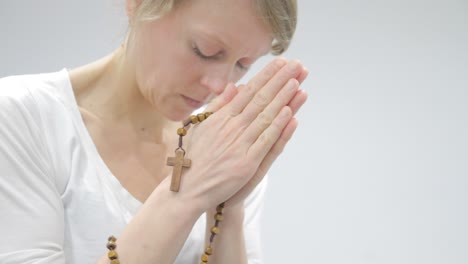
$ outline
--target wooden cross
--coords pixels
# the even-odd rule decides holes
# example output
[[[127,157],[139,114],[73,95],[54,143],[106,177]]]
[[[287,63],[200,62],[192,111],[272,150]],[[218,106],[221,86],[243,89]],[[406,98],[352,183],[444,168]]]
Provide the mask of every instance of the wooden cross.
[[[170,190],[174,192],[178,192],[180,187],[181,177],[183,167],[184,168],[189,168],[191,165],[191,160],[189,159],[184,159],[185,152],[180,149],[175,150],[177,156],[173,157],[168,157],[167,161],[167,165],[170,166],[174,166],[173,170],[171,182]]]

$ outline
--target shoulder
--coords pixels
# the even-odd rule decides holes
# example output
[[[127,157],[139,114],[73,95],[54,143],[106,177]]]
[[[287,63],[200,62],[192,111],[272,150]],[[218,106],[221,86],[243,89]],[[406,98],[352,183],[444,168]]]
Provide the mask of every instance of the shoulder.
[[[12,103],[18,107],[29,108],[39,107],[42,103],[45,106],[50,105],[51,102],[58,101],[65,95],[64,92],[70,85],[68,75],[65,69],[63,71],[42,74],[24,75],[20,75],[5,77],[0,79],[0,100],[7,105],[2,105],[2,107],[12,106]]]
[[[66,108],[74,106],[66,100],[71,101],[69,93],[73,94],[66,69],[58,72],[44,74],[11,76],[0,79],[0,154],[3,153],[9,161],[3,166],[15,166],[24,170],[28,168],[40,168],[41,172],[56,183],[59,189],[62,191],[67,181],[66,177],[57,177],[57,175],[67,175],[63,171],[68,171],[68,161],[72,151],[75,134],[73,121],[71,117],[72,112]]]
[[[64,75],[63,71],[54,73],[30,75],[22,75],[5,77],[0,79],[0,119],[1,121],[0,128],[3,132],[18,136],[25,136],[29,134],[38,141],[39,133],[47,131],[50,126],[50,121],[58,114],[57,107],[60,103],[60,87],[63,81],[59,81]]]
[[[64,185],[62,178],[57,178],[55,165],[52,161],[51,150],[48,146],[47,139],[43,130],[41,107],[47,109],[45,96],[38,92],[46,85],[43,77],[33,76],[13,76],[0,79],[0,201],[8,201],[2,205],[2,217],[0,217],[0,233],[7,238],[0,242],[0,263],[25,263],[32,260],[36,262],[53,263],[64,263],[65,259],[63,250],[64,224],[63,204],[61,204],[59,187]],[[40,228],[30,228],[27,233],[24,232],[25,228],[35,226]],[[50,105],[53,100],[48,100]]]
[[[4,125],[13,128],[24,128],[37,129],[43,132],[50,131],[56,122],[64,122],[60,119],[70,119],[71,108],[75,107],[73,93],[69,79],[68,73],[65,69],[58,72],[30,75],[21,75],[5,77],[0,79],[0,117]]]

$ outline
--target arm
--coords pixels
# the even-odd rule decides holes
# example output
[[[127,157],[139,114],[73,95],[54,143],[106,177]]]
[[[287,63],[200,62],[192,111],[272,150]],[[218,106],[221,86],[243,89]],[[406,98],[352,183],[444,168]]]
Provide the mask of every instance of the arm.
[[[155,190],[147,200],[137,214],[127,226],[117,241],[117,251],[119,255],[120,263],[173,263],[178,255],[194,224],[203,211],[197,207],[193,199],[187,199],[186,196],[176,194],[169,191],[170,177],[167,177]],[[97,263],[109,263],[106,253]],[[102,241],[104,246],[106,241]]]
[[[264,127],[254,127],[242,135],[236,134],[241,128],[245,128],[252,122],[250,117],[231,116],[230,111],[240,111],[265,84],[279,69],[270,67],[256,78],[257,84],[239,93],[242,97],[236,97],[237,101],[215,114],[199,126],[201,130],[193,131],[200,140],[191,152],[196,158],[195,165],[187,171],[179,193],[169,192],[169,177],[156,188],[130,224],[125,229],[117,242],[121,263],[173,263],[196,220],[204,212],[233,196],[236,192],[249,194],[252,189],[238,192],[248,181],[250,187],[258,184],[251,178],[261,179],[263,175],[255,173],[262,161],[291,116],[291,110],[285,109],[285,115],[277,120],[264,135],[260,141],[255,140],[262,131],[266,131]],[[40,118],[24,110],[23,101],[11,103],[9,99],[4,100],[0,93],[1,102],[0,143],[0,200],[1,212],[8,212],[0,217],[0,230],[3,236],[0,245],[0,263],[14,263],[37,262],[58,264],[66,262],[63,251],[64,223],[63,207],[53,168],[39,128],[35,124]],[[228,224],[225,232],[238,233],[240,220],[232,217],[233,224]],[[283,70],[278,84],[280,88],[294,73]],[[102,263],[110,263],[104,256],[98,261]],[[232,202],[229,207],[235,212],[236,203]],[[241,202],[246,198],[242,195],[236,195]],[[253,114],[258,110],[252,109],[249,113]],[[238,250],[246,248],[239,244]],[[275,86],[267,89],[279,89]],[[238,241],[242,242],[243,238],[239,237]],[[276,106],[274,112],[279,111]]]
[[[204,211],[208,212],[208,229],[213,225],[213,208],[235,194],[235,199],[229,199],[225,212],[226,220],[222,222],[221,231],[224,235],[214,242],[220,246],[214,258],[214,263],[247,263],[247,258],[243,225],[244,219],[243,202],[258,184],[294,130],[292,115],[302,104],[304,99],[295,104],[298,85],[288,80],[295,77],[299,79],[304,70],[298,62],[288,64],[284,61],[278,60],[268,66],[245,87],[236,92],[231,84],[217,102],[221,109],[191,131],[190,136],[198,139],[187,143],[188,157],[194,161],[192,167],[185,172],[179,193],[168,193],[169,177],[158,187],[135,218],[127,227],[117,243],[120,258],[123,263],[149,263],[157,261],[159,263],[172,263],[180,250],[195,221]],[[258,105],[258,93],[263,93],[265,105]],[[254,116],[263,111],[265,115],[262,121]],[[101,263],[108,263],[104,255]],[[154,220],[158,218],[158,224],[154,225]],[[273,98],[278,94],[278,99]],[[241,188],[248,183],[247,187]]]
[[[37,112],[29,111],[24,106],[29,100],[19,101],[15,97],[28,98],[28,94],[26,90],[12,85],[10,91],[6,90],[6,80],[0,80],[0,235],[0,263],[40,263],[61,264],[65,263],[65,257],[63,251],[64,227],[64,220],[63,208],[53,175],[50,160],[39,128],[33,120],[37,120]]]
[[[210,262],[219,263],[248,263],[262,263],[260,238],[261,216],[263,205],[263,200],[265,189],[266,179],[261,182],[274,161],[281,153],[297,127],[297,120],[292,118],[283,129],[275,143],[264,158],[253,177],[249,180],[247,184],[225,203],[232,206],[222,214],[232,220],[222,220],[221,227],[222,238],[218,237],[213,246],[216,249],[210,259]],[[277,59],[258,76],[250,81],[248,85],[252,87],[265,85],[265,82],[270,81],[267,85],[272,81],[280,82],[281,78],[274,80],[273,75],[279,71],[284,64],[284,59]],[[299,109],[305,102],[307,98],[307,94],[302,90],[297,90],[290,100],[285,102],[290,108],[294,116]],[[230,101],[238,91],[229,92],[229,85],[225,92],[226,97],[220,96],[208,107],[209,111],[216,111],[220,109]],[[216,210],[212,210],[207,213],[206,241],[205,244],[209,246],[210,231],[215,222],[213,218]],[[297,66],[293,72],[298,73],[295,77],[299,85],[305,80],[308,74],[308,70],[302,66],[299,70]],[[244,212],[243,207],[238,205],[245,200],[245,196],[250,195],[245,202],[247,213]],[[244,85],[238,89],[247,89]],[[244,214],[248,217],[243,222]],[[244,244],[244,233],[247,238]]]
[[[26,88],[20,83],[11,83],[7,80],[0,80],[0,244],[0,263],[10,264],[33,263],[63,264],[67,262],[66,253],[64,210],[61,197],[63,190],[61,175],[65,176],[66,172],[57,172],[53,160],[40,122],[41,118],[37,103]],[[193,224],[203,211],[193,201],[189,202],[182,196],[172,194],[164,181],[154,192],[134,219],[125,229],[118,242],[119,247],[118,251],[124,263],[173,263]],[[102,249],[84,248],[75,254],[84,256],[89,251],[104,251],[106,241],[102,241]],[[132,261],[140,257],[146,261]],[[110,263],[104,257],[101,263]],[[151,246],[151,251],[144,247]]]

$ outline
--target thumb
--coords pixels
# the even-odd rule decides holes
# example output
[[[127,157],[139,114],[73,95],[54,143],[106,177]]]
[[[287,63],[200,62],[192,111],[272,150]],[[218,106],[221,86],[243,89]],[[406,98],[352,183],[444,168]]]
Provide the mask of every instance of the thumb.
[[[205,111],[210,112],[216,112],[228,103],[234,98],[237,93],[237,88],[233,83],[229,83],[221,94],[213,99],[207,106],[205,110]]]

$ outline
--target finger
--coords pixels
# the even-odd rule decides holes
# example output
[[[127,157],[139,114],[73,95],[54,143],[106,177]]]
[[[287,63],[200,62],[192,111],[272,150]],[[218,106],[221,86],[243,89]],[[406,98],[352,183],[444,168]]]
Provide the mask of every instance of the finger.
[[[287,143],[290,140],[298,125],[297,119],[292,118],[282,132],[280,137],[274,145],[261,163],[254,175],[241,190],[231,197],[226,203],[226,205],[235,204],[245,199],[263,179],[274,162],[277,158],[283,151]]]
[[[281,136],[268,153],[260,165],[256,173],[255,180],[257,181],[262,179],[274,162],[279,156],[283,151],[286,145],[292,137],[298,125],[298,119],[292,118],[282,132]]]
[[[271,62],[261,71],[252,79],[250,80],[246,86],[239,90],[239,94],[230,102],[226,108],[226,111],[228,111],[228,114],[233,116],[239,114],[245,107],[258,90],[262,87],[281,69],[286,65],[287,61],[283,58],[277,58]]]
[[[302,71],[296,79],[297,79],[300,84],[302,84],[302,83],[307,77],[309,73],[309,70],[307,68],[303,67]]]
[[[284,58],[281,57],[274,60],[258,74],[248,82],[248,85],[255,87],[261,88],[263,86],[281,69],[289,62]]]
[[[280,91],[272,102],[259,114],[257,116],[253,122],[249,125],[245,131],[243,140],[246,142],[252,143],[256,141],[259,136],[271,125],[273,121],[281,110],[285,106],[291,101],[296,94],[299,84],[296,79],[290,79],[286,85]]]
[[[276,143],[273,146],[264,159],[259,167],[260,172],[264,174],[266,173],[276,159],[283,151],[286,145],[292,137],[292,136],[297,128],[298,124],[298,122],[296,118],[291,118],[290,120],[282,132],[280,137]]]
[[[288,104],[288,105],[291,109],[293,113],[294,116],[298,111],[304,104],[306,101],[308,97],[307,93],[303,90],[298,90],[295,95]]]
[[[236,87],[233,83],[229,83],[224,90],[223,93],[216,97],[210,102],[206,108],[207,113],[208,112],[215,112],[222,108],[225,105],[231,101],[236,95],[238,91]]]
[[[249,123],[253,121],[270,103],[276,95],[285,85],[291,78],[296,78],[302,71],[302,66],[299,61],[295,60],[296,61],[291,61],[285,66],[265,85],[260,89],[250,101],[242,112],[242,119]]]
[[[257,159],[260,157],[265,157],[272,147],[281,136],[282,132],[289,122],[292,117],[292,110],[288,106],[284,106],[268,128],[263,131],[257,139],[250,147],[247,152],[247,154],[252,160]]]

